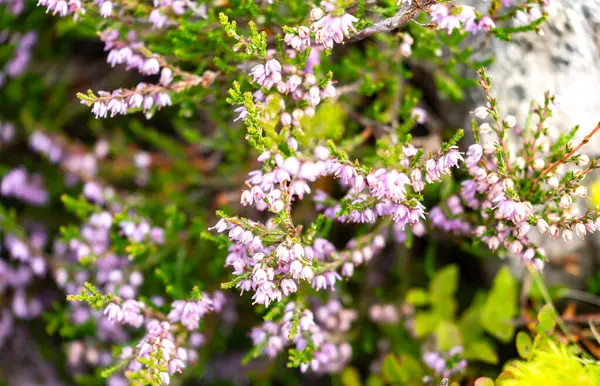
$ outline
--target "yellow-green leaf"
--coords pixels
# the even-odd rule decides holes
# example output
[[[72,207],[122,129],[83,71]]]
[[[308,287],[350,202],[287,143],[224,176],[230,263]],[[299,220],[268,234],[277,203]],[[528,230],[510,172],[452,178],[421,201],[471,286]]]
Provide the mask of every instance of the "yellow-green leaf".
[[[347,367],[345,368],[344,368],[341,374],[341,382],[343,386],[360,386],[362,385],[359,372],[358,372],[356,368],[352,367]]]
[[[556,314],[552,305],[546,303],[540,310],[537,317],[538,321],[538,325],[536,328],[538,332],[548,332],[554,329],[556,322]]]
[[[427,311],[423,311],[416,314],[414,322],[414,327],[415,333],[417,337],[423,337],[434,331],[437,325],[441,318],[437,313]]]
[[[458,286],[459,270],[457,264],[452,264],[443,268],[437,272],[435,276],[430,283],[429,292],[432,297],[449,297],[455,294]]]
[[[519,354],[522,358],[526,359],[530,356],[533,344],[530,335],[522,331],[517,334],[516,341],[516,347]]]
[[[429,294],[425,290],[418,288],[414,288],[409,290],[406,296],[406,301],[410,304],[414,305],[415,306],[423,306],[429,303]]]
[[[388,383],[394,384],[398,384],[401,380],[401,369],[400,364],[397,359],[395,355],[390,353],[384,359],[382,365],[382,374]]]
[[[498,364],[498,357],[495,351],[493,344],[487,340],[481,339],[466,345],[464,355],[465,359],[474,361],[478,361],[490,364]]]
[[[463,342],[462,335],[458,326],[448,321],[442,320],[438,324],[435,330],[436,339],[439,350],[443,351],[447,351],[453,347],[458,346],[462,346]]]

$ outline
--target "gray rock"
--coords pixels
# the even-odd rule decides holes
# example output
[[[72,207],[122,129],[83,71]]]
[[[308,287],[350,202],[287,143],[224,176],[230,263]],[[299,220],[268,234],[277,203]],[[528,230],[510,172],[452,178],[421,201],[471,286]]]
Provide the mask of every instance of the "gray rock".
[[[543,36],[533,32],[515,35],[513,42],[504,42],[493,39],[474,38],[472,44],[481,48],[479,52],[482,57],[493,55],[496,60],[488,69],[502,113],[515,115],[519,123],[524,123],[531,100],[543,101],[544,92],[549,90],[561,96],[561,104],[550,121],[560,132],[567,132],[577,124],[581,127],[574,141],[580,141],[600,120],[600,58],[598,54],[600,47],[600,0],[565,0],[557,11],[542,28]],[[600,262],[600,235],[596,234],[583,241],[577,239],[568,244],[561,240],[554,240],[538,235],[539,244],[544,247],[551,259],[545,273],[550,283],[561,282],[573,287],[583,287],[588,276]],[[591,157],[600,156],[600,135],[596,135],[581,152]],[[486,102],[480,90],[472,90],[469,104],[471,109]],[[478,0],[464,0],[460,3],[480,8],[488,5]],[[514,273],[522,274],[522,267],[516,259],[509,259]],[[463,122],[456,122],[456,126],[470,127],[471,117],[463,117]],[[581,211],[585,211],[587,203],[582,203]],[[565,270],[565,264],[573,260]],[[587,184],[594,180],[588,177]]]

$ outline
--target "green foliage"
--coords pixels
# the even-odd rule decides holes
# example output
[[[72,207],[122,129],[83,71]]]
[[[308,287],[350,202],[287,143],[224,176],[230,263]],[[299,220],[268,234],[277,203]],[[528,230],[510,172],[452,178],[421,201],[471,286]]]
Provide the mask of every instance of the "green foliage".
[[[409,355],[405,355],[397,356],[393,354],[389,354],[383,359],[382,366],[382,375],[387,384],[418,385],[423,376],[423,370],[419,362]]]
[[[533,351],[531,360],[527,361],[518,360],[511,362],[505,366],[504,370],[507,377],[497,381],[497,386],[510,386],[543,385],[554,386],[570,384],[593,386],[600,384],[600,367],[595,362],[587,360],[583,360],[577,355],[566,345],[553,342],[549,342],[543,347],[538,348]]]
[[[458,266],[450,265],[439,270],[431,281],[428,292],[417,288],[410,289],[406,296],[406,301],[418,307],[429,306],[427,310],[417,310],[414,321],[415,334],[419,337],[423,337],[433,334],[436,339],[438,349],[444,352],[455,346],[464,346],[464,358],[470,361],[478,361],[491,364],[497,364],[499,360],[494,343],[487,337],[486,332],[504,342],[509,341],[514,333],[513,321],[517,311],[517,284],[510,274],[507,268],[503,268],[496,277],[492,288],[488,294],[480,292],[476,295],[471,304],[460,316],[457,321],[455,317],[456,301],[454,297],[458,288]]]
[[[518,290],[517,283],[510,273],[507,267],[503,267],[494,280],[493,286],[482,310],[482,323],[485,330],[503,342],[508,342],[513,338],[514,332],[513,320],[518,311]]]
[[[79,295],[68,295],[67,298],[68,301],[79,301],[86,302],[95,309],[100,309],[104,308],[107,304],[111,302],[114,296],[111,294],[104,295],[99,292],[94,285],[88,282],[84,282],[84,287],[81,291]]]

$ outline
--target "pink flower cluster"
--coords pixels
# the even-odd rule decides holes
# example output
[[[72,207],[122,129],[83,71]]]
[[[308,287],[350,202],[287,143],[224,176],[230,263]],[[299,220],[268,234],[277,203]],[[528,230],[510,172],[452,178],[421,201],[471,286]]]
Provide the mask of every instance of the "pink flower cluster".
[[[83,14],[87,11],[82,7],[82,0],[39,0],[37,4],[39,6],[46,7],[46,12],[50,12],[54,15],[58,14],[59,16],[64,17],[68,15],[74,15],[75,18],[77,18],[79,14]],[[100,9],[102,8],[102,1],[99,5]],[[111,9],[112,12],[112,6]]]
[[[432,22],[436,23],[440,29],[446,29],[450,33],[457,28],[472,33],[476,33],[480,31],[488,32],[496,26],[494,22],[490,17],[485,16],[478,20],[473,7],[467,6],[460,6],[460,13],[456,14],[446,4],[435,4],[430,7],[429,12]]]
[[[7,234],[4,239],[4,248],[13,264],[6,260],[0,260],[0,294],[3,298],[5,307],[0,315],[0,347],[11,333],[16,320],[28,320],[39,316],[49,305],[53,298],[46,296],[45,298],[35,291],[35,278],[46,278],[49,266],[42,254],[48,240],[46,232],[41,228],[34,229],[27,233],[27,238],[19,238],[11,234]]]
[[[130,110],[142,109],[146,112],[154,107],[160,108],[173,104],[167,89],[159,86],[149,85],[143,82],[138,84],[134,90],[118,89],[112,92],[98,91],[99,100],[93,103],[92,112],[96,118],[106,118],[110,113],[110,118],[119,115],[124,115],[130,112]],[[85,100],[81,104],[88,104]]]
[[[334,160],[330,162],[329,173],[339,180],[343,186],[350,190],[346,198],[352,206],[364,206],[363,210],[353,209],[348,216],[339,217],[337,213],[341,210],[341,204],[333,205],[333,210],[328,208],[328,215],[338,217],[339,221],[374,223],[377,217],[391,217],[393,221],[399,224],[401,230],[407,225],[413,226],[425,217],[424,206],[417,200],[409,197],[407,187],[418,193],[424,189],[423,172],[421,168],[425,171],[425,182],[430,183],[439,181],[443,175],[450,174],[453,167],[457,167],[462,158],[456,147],[452,146],[447,149],[446,153],[430,158],[419,167],[412,169],[408,175],[400,171],[381,168],[367,174],[352,165]],[[410,165],[410,158],[416,155],[417,150],[409,145],[404,148],[405,159],[400,164],[408,169]],[[323,201],[327,198],[321,193],[315,197],[315,202]],[[368,193],[362,193],[366,189]]]
[[[434,371],[436,375],[440,375],[446,378],[450,377],[454,374],[465,370],[467,366],[467,361],[463,359],[459,359],[462,357],[463,349],[461,346],[455,346],[446,353],[438,352],[427,352],[423,354],[422,359],[425,364]]]
[[[330,82],[322,87],[320,87],[316,78],[312,73],[299,73],[296,67],[289,65],[282,66],[276,59],[268,59],[265,64],[259,64],[252,68],[250,75],[255,83],[267,90],[276,87],[277,91],[282,94],[291,96],[294,101],[299,102],[305,101],[309,102],[309,106],[303,109],[296,109],[291,113],[285,111],[285,103],[281,101],[281,111],[283,111],[280,117],[281,124],[284,126],[292,125],[297,126],[301,125],[299,121],[305,114],[310,116],[314,115],[314,109],[322,100],[336,96],[335,86]],[[268,101],[268,96],[265,96],[263,92],[259,90],[253,95],[256,102],[264,102]],[[245,108],[235,110],[241,114],[237,119],[245,120]]]
[[[2,87],[7,77],[8,78],[16,78],[25,72],[32,56],[33,48],[37,40],[37,32],[32,31],[22,34],[18,33],[11,36],[5,31],[0,33],[0,44],[6,44],[4,40],[11,39],[15,46],[15,51],[13,55],[2,69],[0,69],[0,88]]]
[[[460,215],[464,213],[464,209],[458,196],[452,196],[445,202],[448,209],[449,215],[444,212],[441,207],[437,206],[432,209],[429,215],[429,220],[434,227],[441,229],[448,233],[452,233],[466,235],[472,233],[472,228],[470,224],[462,219]]]
[[[256,170],[249,173],[250,178],[246,183],[251,188],[242,192],[241,201],[242,205],[254,205],[257,209],[262,211],[268,208],[272,213],[277,213],[284,209],[286,205],[284,196],[288,195],[291,200],[294,196],[302,200],[305,194],[310,194],[311,190],[308,182],[314,182],[317,178],[327,175],[327,161],[330,155],[329,150],[319,145],[314,150],[312,159],[303,157],[299,152],[297,156],[292,156],[285,158],[280,152],[272,156],[270,152],[265,152],[258,158],[259,162],[266,162],[272,158],[275,162],[275,167],[266,172]],[[297,146],[297,142],[291,144]]]
[[[174,323],[179,322],[189,330],[194,331],[198,329],[200,319],[202,319],[204,315],[213,309],[213,302],[205,293],[200,300],[190,301],[178,300],[172,303],[172,309],[167,317],[170,323]]]
[[[9,144],[14,138],[15,136],[15,126],[10,122],[3,122],[5,123],[0,122],[0,146]]]
[[[294,32],[287,33],[284,38],[284,42],[295,50],[300,51],[304,51],[311,46],[311,33],[313,33],[316,44],[321,44],[325,49],[332,49],[335,43],[339,44],[344,42],[344,37],[349,37],[352,32],[356,32],[354,25],[359,20],[351,14],[345,13],[339,16],[331,14],[327,14],[320,8],[315,8],[311,10],[310,16],[312,22],[309,27],[301,26],[294,28]]]
[[[262,326],[252,329],[250,336],[255,346],[264,344],[263,354],[273,359],[287,347],[293,345],[297,350],[304,351],[310,343],[317,349],[312,353],[311,362],[300,364],[301,372],[309,370],[320,373],[330,373],[339,371],[350,361],[352,353],[351,346],[345,341],[339,342],[339,338],[350,329],[351,323],[356,319],[357,314],[354,310],[344,309],[339,301],[331,300],[326,304],[316,308],[317,324],[313,313],[307,309],[301,310],[294,302],[290,302],[286,305],[281,322],[265,322]],[[294,317],[298,318],[298,331],[290,340],[290,334]]]
[[[23,167],[18,167],[8,172],[2,179],[0,186],[0,195],[7,197],[12,197],[33,205],[40,206],[45,205],[49,199],[49,195],[44,186],[44,182],[42,176],[37,174],[31,174]]]

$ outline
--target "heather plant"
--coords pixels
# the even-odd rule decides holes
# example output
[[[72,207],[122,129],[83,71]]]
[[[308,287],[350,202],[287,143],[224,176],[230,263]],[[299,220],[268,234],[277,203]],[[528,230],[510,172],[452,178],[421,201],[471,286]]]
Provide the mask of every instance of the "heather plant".
[[[7,384],[159,385],[168,384],[266,384],[417,385],[460,384],[493,385],[566,384],[568,378],[586,386],[600,383],[599,336],[593,314],[577,313],[574,303],[563,303],[570,289],[547,284],[545,238],[561,238],[566,244],[600,229],[596,202],[581,214],[576,201],[586,199],[588,182],[600,163],[580,151],[600,127],[590,128],[582,141],[574,141],[578,128],[560,131],[552,125],[552,113],[560,108],[560,96],[549,91],[531,103],[527,117],[509,115],[497,100],[486,67],[497,58],[480,53],[473,41],[508,42],[520,34],[543,33],[542,24],[562,7],[559,0],[491,0],[477,9],[457,1],[418,0],[382,1],[173,0],[135,1],[40,0],[37,4],[16,0],[1,1],[0,134],[0,235],[0,349],[23,352],[0,371]],[[445,127],[428,98],[458,105],[473,89],[484,93],[486,104],[473,107],[471,128]],[[486,282],[482,267],[498,258],[516,260],[524,273],[520,278],[503,266]],[[588,303],[598,303],[593,294],[585,294]]]

